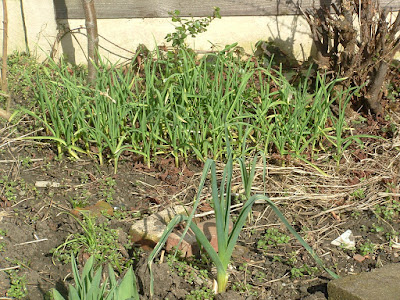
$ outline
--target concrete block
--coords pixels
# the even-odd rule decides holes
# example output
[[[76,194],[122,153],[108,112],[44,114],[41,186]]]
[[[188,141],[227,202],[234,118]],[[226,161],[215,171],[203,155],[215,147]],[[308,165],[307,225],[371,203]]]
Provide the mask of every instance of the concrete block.
[[[347,276],[328,282],[328,300],[391,300],[400,299],[400,263],[393,264],[387,265],[379,269],[376,269],[370,272]]]

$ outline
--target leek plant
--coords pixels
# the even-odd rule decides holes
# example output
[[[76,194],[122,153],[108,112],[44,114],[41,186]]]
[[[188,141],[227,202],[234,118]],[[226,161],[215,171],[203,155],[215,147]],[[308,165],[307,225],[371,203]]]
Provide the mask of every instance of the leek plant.
[[[187,222],[181,240],[189,228],[193,231],[197,240],[207,253],[217,269],[217,275],[218,293],[226,291],[229,275],[228,268],[235,245],[239,237],[240,233],[255,202],[263,201],[270,206],[275,213],[287,228],[302,245],[311,255],[319,265],[323,268],[334,278],[338,277],[335,273],[325,267],[322,261],[289,223],[273,202],[265,194],[251,195],[251,187],[255,176],[256,164],[258,158],[256,154],[251,165],[248,169],[243,158],[238,159],[245,193],[241,196],[245,202],[241,210],[231,231],[230,232],[231,209],[231,201],[234,196],[231,192],[231,187],[233,171],[233,160],[232,153],[230,149],[229,141],[227,141],[228,149],[227,157],[228,157],[227,163],[224,169],[220,186],[218,188],[218,181],[216,173],[216,165],[214,161],[210,159],[206,161],[202,175],[193,210],[189,216],[178,215],[171,220],[148,259],[148,266],[151,278],[150,283],[150,287],[151,295],[153,292],[153,283],[152,264],[155,258],[162,248],[176,225],[183,221]],[[202,191],[209,172],[211,172],[211,179],[212,195],[211,199],[215,214],[218,245],[218,254],[214,249],[204,234],[192,220],[200,200]],[[265,176],[265,166],[263,175]]]
[[[26,139],[36,139],[51,140],[56,143],[58,155],[61,156],[65,150],[74,158],[78,158],[77,152],[86,152],[79,145],[85,134],[86,125],[84,113],[81,109],[82,103],[86,103],[85,96],[77,88],[77,82],[75,78],[70,78],[62,75],[62,68],[58,69],[55,63],[49,65],[56,70],[60,76],[60,82],[55,82],[51,80],[53,75],[48,69],[44,69],[45,78],[40,77],[37,73],[35,84],[32,81],[32,79],[25,75],[27,80],[35,87],[35,95],[38,101],[40,113],[21,108],[23,112],[28,114],[40,121],[45,127],[46,132],[50,135],[33,137],[26,137]],[[75,99],[71,102],[69,99]]]
[[[334,130],[334,134],[325,137],[333,144],[337,154],[333,156],[338,166],[345,150],[351,145],[355,142],[362,146],[363,144],[361,138],[383,139],[382,137],[371,135],[366,134],[350,135],[344,138],[344,132],[352,129],[347,126],[346,120],[345,109],[348,105],[352,96],[359,91],[363,87],[350,87],[349,89],[343,90],[338,91],[338,95],[339,99],[343,99],[343,101],[339,101],[339,110],[338,117],[332,116],[332,121]]]
[[[231,134],[235,158],[241,154],[242,141],[251,146],[253,153],[260,151],[291,155],[305,161],[321,150],[335,152],[338,158],[349,145],[363,136],[345,138],[346,129],[342,115],[336,116],[331,110],[331,104],[339,99],[350,101],[353,91],[333,92],[333,88],[342,79],[336,79],[328,82],[325,76],[317,74],[314,86],[310,88],[310,71],[297,87],[289,82],[281,70],[274,70],[269,66],[263,68],[257,67],[252,59],[242,61],[233,53],[234,43],[221,51],[197,59],[190,49],[179,49],[179,55],[169,55],[158,50],[144,59],[139,72],[134,62],[123,69],[100,58],[96,89],[87,87],[83,75],[72,70],[63,60],[58,64],[50,62],[44,78],[33,78],[32,83],[39,106],[35,112],[24,111],[38,120],[46,130],[42,135],[28,138],[54,141],[60,156],[65,152],[77,159],[81,153],[93,156],[102,164],[105,159],[112,161],[116,172],[119,158],[124,151],[134,152],[142,157],[147,166],[160,155],[172,155],[177,165],[180,159],[194,158],[204,161],[208,158],[216,160],[224,158],[224,131],[226,125]],[[322,147],[322,140],[328,141],[328,147]]]
[[[109,277],[101,283],[102,273],[102,268],[100,267],[94,272],[94,256],[91,256],[86,263],[80,276],[74,255],[71,255],[71,259],[72,271],[75,283],[75,286],[69,284],[68,293],[68,300],[127,300],[129,299],[138,300],[139,296],[137,288],[135,275],[131,267],[129,268],[124,277],[120,282],[117,282],[114,271],[110,265],[108,265],[108,273]],[[55,300],[66,300],[56,289],[52,289],[52,295]],[[109,278],[111,282],[107,282]]]

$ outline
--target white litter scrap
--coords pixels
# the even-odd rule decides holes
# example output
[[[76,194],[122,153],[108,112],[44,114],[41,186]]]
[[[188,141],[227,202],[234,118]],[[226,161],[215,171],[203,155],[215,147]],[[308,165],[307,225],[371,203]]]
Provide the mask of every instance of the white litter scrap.
[[[347,230],[341,235],[337,238],[331,242],[331,244],[337,246],[347,249],[351,249],[355,247],[355,239],[353,234],[351,230]]]
[[[35,184],[35,186],[41,188],[50,187],[55,188],[60,187],[60,183],[56,182],[46,181],[36,181]]]
[[[394,249],[400,249],[400,244],[399,239],[397,236],[391,239],[392,247]]]

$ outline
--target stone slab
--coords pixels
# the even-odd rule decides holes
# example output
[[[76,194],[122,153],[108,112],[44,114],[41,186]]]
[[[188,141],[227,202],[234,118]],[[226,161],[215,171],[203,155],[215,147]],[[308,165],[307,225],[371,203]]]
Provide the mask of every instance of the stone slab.
[[[333,280],[328,283],[328,300],[393,300],[400,299],[400,263],[394,263],[369,272],[352,275]]]

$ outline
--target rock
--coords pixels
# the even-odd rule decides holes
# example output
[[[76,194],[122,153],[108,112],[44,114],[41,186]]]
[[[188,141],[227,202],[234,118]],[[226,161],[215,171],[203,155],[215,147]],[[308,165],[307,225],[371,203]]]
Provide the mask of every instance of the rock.
[[[314,294],[304,297],[303,300],[325,300],[327,299],[324,294],[325,293],[323,293],[319,291]]]
[[[328,290],[329,300],[366,300],[389,299],[399,299],[400,291],[400,287],[399,283],[400,279],[400,264],[400,263],[387,265],[379,269],[376,269],[371,272],[348,276],[333,280],[328,283]]]
[[[138,221],[132,225],[129,234],[132,242],[139,244],[143,246],[153,247],[157,244],[161,237],[167,225],[176,215],[180,214],[185,215],[190,214],[191,208],[180,205],[178,205],[154,214],[148,217]]]

